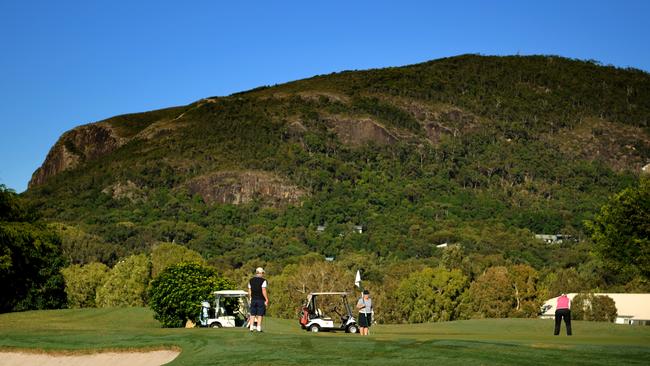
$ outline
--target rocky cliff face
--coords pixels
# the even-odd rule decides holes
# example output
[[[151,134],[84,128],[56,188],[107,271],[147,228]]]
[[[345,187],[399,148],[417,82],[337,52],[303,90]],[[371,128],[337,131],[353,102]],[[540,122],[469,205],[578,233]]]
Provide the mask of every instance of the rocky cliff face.
[[[368,118],[357,118],[355,119],[339,117],[333,117],[328,120],[329,125],[332,126],[334,131],[338,137],[344,144],[357,147],[367,143],[373,142],[379,145],[384,145],[391,144],[397,141],[397,138],[390,133],[387,129],[376,122]]]
[[[63,134],[49,152],[42,166],[33,173],[32,178],[29,183],[29,188],[42,184],[49,178],[63,171],[77,167],[80,163],[98,158],[114,151],[128,141],[118,136],[110,125],[105,123],[95,123],[77,127]]]
[[[307,193],[298,187],[290,184],[275,174],[261,171],[221,171],[195,178],[186,184],[191,194],[199,194],[207,204],[219,203],[239,205],[250,202],[257,198],[273,205],[296,204]]]

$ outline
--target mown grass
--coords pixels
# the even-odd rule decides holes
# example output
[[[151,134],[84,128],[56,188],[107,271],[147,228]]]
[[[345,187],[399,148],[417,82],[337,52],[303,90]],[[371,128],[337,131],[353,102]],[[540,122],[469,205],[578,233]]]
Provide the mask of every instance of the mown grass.
[[[385,325],[373,327],[371,336],[365,338],[340,332],[313,334],[302,331],[296,321],[269,319],[264,334],[253,334],[241,329],[162,329],[153,318],[150,310],[143,308],[125,309],[100,309],[36,311],[0,315],[0,348],[40,350],[55,352],[68,351],[89,351],[105,349],[146,349],[179,347],[183,352],[169,365],[213,365],[217,364],[278,365],[297,365],[314,364],[329,365],[352,364],[393,365],[405,364],[412,365],[440,364],[445,365],[492,364],[517,365],[553,364],[558,363],[576,365],[646,364],[650,356],[650,327],[619,326],[611,324],[574,322],[574,336],[552,336],[552,321],[542,320],[508,319],[475,320],[421,325]]]

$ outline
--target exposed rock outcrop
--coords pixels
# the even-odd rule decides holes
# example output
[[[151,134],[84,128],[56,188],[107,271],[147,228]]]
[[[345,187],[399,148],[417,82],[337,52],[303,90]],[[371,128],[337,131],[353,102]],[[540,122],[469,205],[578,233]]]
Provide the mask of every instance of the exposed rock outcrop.
[[[41,184],[49,178],[63,171],[74,168],[84,161],[92,160],[110,153],[114,151],[125,143],[127,140],[118,136],[113,129],[108,123],[94,123],[77,127],[63,134],[49,152],[42,166],[37,169],[33,174],[29,184],[30,188]]]
[[[646,152],[650,150],[650,139],[643,129],[638,127],[614,123],[596,118],[586,118],[578,126],[563,129],[559,133],[545,137],[558,144],[561,151],[569,155],[588,160],[599,160],[615,171],[641,171],[648,162],[649,157]]]
[[[372,142],[381,145],[391,144],[397,141],[397,138],[381,125],[369,118],[329,117],[327,121],[341,141],[346,145],[355,146],[360,146],[364,144]]]
[[[273,173],[261,171],[221,171],[198,177],[185,184],[191,193],[200,195],[206,203],[211,204],[217,203],[238,205],[250,202],[257,198],[273,205],[296,204],[307,193],[297,186],[291,184]]]
[[[136,202],[141,201],[145,199],[145,194],[142,189],[133,182],[130,179],[125,182],[118,182],[110,186],[103,189],[102,193],[110,195],[114,199],[126,199],[132,202]]]

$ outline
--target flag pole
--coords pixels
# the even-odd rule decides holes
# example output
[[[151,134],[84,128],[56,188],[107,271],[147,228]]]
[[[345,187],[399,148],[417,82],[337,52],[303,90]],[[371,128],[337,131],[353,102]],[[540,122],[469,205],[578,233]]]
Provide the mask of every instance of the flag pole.
[[[363,288],[361,279],[360,270],[357,270],[356,276],[355,279],[355,286],[359,288],[360,292],[360,297],[364,304],[364,310],[363,315],[365,319],[366,325],[368,325],[367,315],[365,307],[365,301],[363,298]]]

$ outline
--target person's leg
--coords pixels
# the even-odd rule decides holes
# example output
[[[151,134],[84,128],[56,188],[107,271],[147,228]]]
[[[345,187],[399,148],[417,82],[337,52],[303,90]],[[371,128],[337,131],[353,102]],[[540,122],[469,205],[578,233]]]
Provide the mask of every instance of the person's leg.
[[[250,321],[249,328],[252,333],[255,329],[255,324],[258,313],[257,302],[252,300],[250,310],[250,314],[249,323]]]
[[[562,318],[561,314],[558,309],[558,311],[555,312],[555,322],[554,335],[559,335],[561,323],[561,318]]]
[[[257,331],[260,332],[262,331],[262,317],[263,319],[265,314],[266,316],[266,304],[262,301],[260,301],[260,305],[259,310],[257,313]]]
[[[571,313],[568,309],[564,317],[567,334],[569,336],[573,335],[572,334],[571,321]]]
[[[251,315],[249,319],[249,328],[251,332],[255,330],[256,316]]]

